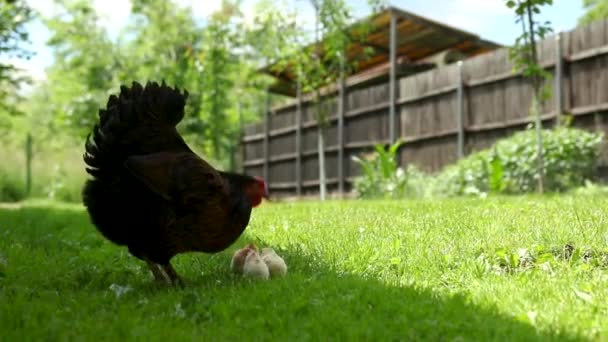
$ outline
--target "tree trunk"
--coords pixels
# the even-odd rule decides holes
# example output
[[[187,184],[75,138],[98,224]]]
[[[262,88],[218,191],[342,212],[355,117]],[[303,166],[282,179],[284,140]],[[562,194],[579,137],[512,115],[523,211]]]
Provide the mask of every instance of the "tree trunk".
[[[535,121],[537,140],[538,179],[538,192],[542,194],[544,191],[544,158],[542,148],[542,126],[540,100],[541,81],[540,76],[535,74],[532,78],[534,93],[533,103],[535,114]],[[527,9],[529,27],[530,39],[530,44],[532,56],[532,62],[536,65],[538,65],[538,57],[536,47],[534,23],[531,5]]]
[[[540,104],[537,93],[533,96],[533,103],[535,114],[535,120],[537,144],[537,149],[538,187],[538,192],[543,195],[544,191],[544,157],[542,147],[542,125],[540,109]]]

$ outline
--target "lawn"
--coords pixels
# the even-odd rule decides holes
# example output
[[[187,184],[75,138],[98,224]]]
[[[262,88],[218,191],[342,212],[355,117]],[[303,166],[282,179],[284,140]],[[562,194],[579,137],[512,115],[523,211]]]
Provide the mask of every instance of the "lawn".
[[[7,265],[0,273],[0,340],[176,340],[328,340],[477,340],[608,340],[608,246],[608,198],[597,196],[531,196],[429,201],[339,201],[265,204],[254,212],[249,228],[240,240],[228,250],[214,255],[188,254],[175,257],[174,266],[188,284],[184,289],[157,286],[143,263],[128,255],[125,249],[111,245],[94,230],[81,206],[37,201],[0,206],[0,255]],[[244,279],[229,273],[232,251],[250,241],[275,248],[290,266],[287,278],[262,281]]]

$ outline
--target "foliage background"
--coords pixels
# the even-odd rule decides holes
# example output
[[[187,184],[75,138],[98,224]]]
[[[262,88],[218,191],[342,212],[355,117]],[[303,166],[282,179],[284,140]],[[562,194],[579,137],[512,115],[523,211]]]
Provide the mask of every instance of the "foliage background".
[[[11,64],[0,64],[0,156],[4,162],[0,170],[0,200],[18,200],[26,197],[25,180],[25,140],[28,133],[33,136],[32,195],[79,202],[81,186],[86,176],[82,164],[83,140],[96,119],[98,109],[104,106],[108,95],[118,92],[120,85],[151,80],[162,81],[187,89],[190,94],[185,118],[178,128],[195,150],[219,168],[238,170],[237,146],[242,126],[260,120],[266,101],[266,91],[270,80],[256,72],[260,66],[270,61],[279,61],[278,68],[294,66],[305,89],[311,91],[324,82],[336,82],[343,61],[341,51],[350,38],[340,30],[355,19],[347,2],[334,0],[312,1],[319,10],[317,20],[318,34],[327,38],[327,54],[324,60],[319,60],[312,49],[301,49],[317,39],[316,31],[307,29],[290,2],[258,0],[253,20],[246,20],[240,1],[225,0],[221,8],[203,21],[194,17],[192,11],[169,0],[132,0],[129,24],[116,35],[111,35],[89,0],[54,0],[58,11],[52,15],[37,14],[22,0],[18,0],[0,5],[0,55],[30,58],[33,52],[23,48],[29,38],[25,25],[38,16],[52,33],[48,42],[56,61],[46,70],[47,77],[44,81],[33,83]],[[391,180],[411,189],[406,193],[431,193],[429,184],[437,184],[413,165],[409,165]],[[605,18],[607,13],[607,0],[584,0],[589,12],[580,21],[585,22]],[[383,7],[384,1],[371,0],[367,3],[374,11]],[[270,106],[285,101],[282,97],[273,95],[269,99]],[[394,187],[379,180],[377,187]],[[323,120],[324,113],[320,109],[317,115]],[[412,179],[421,179],[420,184],[413,184]],[[344,67],[351,69],[357,67],[355,63]]]

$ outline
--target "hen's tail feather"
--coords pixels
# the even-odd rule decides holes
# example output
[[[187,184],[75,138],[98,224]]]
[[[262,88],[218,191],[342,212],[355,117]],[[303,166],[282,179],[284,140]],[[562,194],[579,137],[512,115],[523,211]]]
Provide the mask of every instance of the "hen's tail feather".
[[[185,89],[182,93],[178,88],[169,88],[163,80],[161,84],[154,82],[149,82],[143,87],[138,82],[133,82],[131,88],[121,84],[119,96],[111,95],[108,99],[106,109],[99,109],[99,121],[94,127],[91,134],[87,136],[85,144],[85,152],[83,158],[87,166],[86,170],[91,176],[98,177],[102,175],[100,169],[105,168],[116,162],[122,162],[121,157],[127,157],[123,154],[128,152],[130,142],[129,133],[133,128],[160,126],[173,128],[183,119],[186,100],[189,94]]]

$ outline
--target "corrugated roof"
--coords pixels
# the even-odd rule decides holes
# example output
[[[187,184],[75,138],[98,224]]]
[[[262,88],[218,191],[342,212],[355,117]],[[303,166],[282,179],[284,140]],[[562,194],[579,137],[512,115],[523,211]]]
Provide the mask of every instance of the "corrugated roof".
[[[480,38],[478,35],[431,20],[395,7],[389,7],[370,18],[374,29],[368,36],[364,43],[352,43],[347,52],[348,59],[352,61],[362,54],[364,49],[368,47],[374,48],[374,53],[368,58],[364,60],[359,60],[357,71],[352,76],[363,81],[373,78],[380,77],[387,74],[390,67],[390,23],[392,14],[396,15],[397,47],[397,72],[399,77],[429,69],[435,66],[424,59],[443,51],[452,50],[465,56],[470,57],[497,49],[500,45]],[[291,72],[278,72],[273,69],[274,63],[263,67],[260,71],[275,77],[277,81],[271,88],[271,92],[295,97],[296,93],[295,75]]]

